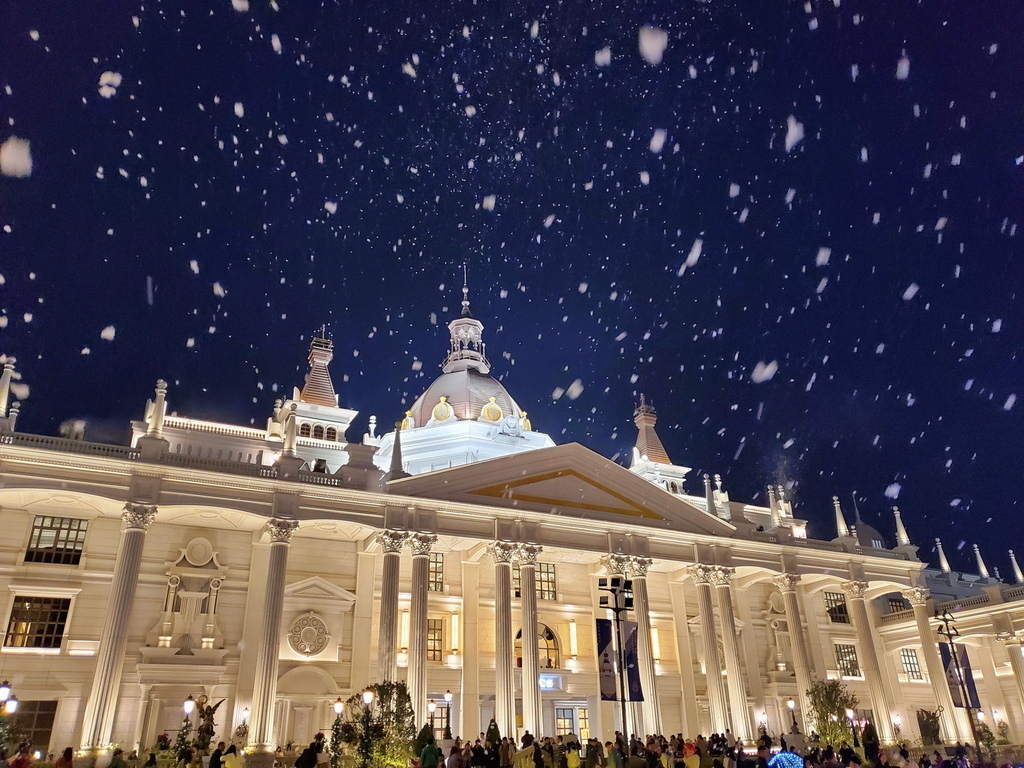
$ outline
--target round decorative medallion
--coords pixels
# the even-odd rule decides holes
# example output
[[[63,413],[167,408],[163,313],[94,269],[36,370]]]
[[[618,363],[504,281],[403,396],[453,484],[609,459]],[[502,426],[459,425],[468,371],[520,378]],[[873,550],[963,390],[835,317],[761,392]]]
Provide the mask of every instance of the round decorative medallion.
[[[331,636],[326,624],[319,614],[312,612],[308,612],[297,617],[292,624],[288,633],[288,642],[293,650],[305,656],[311,656],[321,653],[327,646]]]
[[[213,551],[212,544],[205,538],[198,537],[190,541],[185,550],[185,557],[189,564],[196,567],[200,567],[209,563],[213,555]]]

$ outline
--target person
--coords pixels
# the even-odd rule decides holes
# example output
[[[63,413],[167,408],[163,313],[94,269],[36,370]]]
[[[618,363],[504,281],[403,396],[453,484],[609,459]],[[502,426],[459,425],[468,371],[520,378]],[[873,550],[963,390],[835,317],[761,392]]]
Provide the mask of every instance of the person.
[[[73,768],[73,749],[70,747],[66,747],[54,763],[54,768]]]
[[[535,752],[533,735],[526,731],[522,738],[522,748],[516,751],[512,758],[514,768],[533,768],[534,764],[534,756]]]
[[[500,745],[498,749],[499,753],[499,761],[501,768],[508,768],[513,765],[515,749],[513,742],[507,737],[502,737]]]
[[[144,765],[144,768],[157,768],[157,758],[155,752],[150,752],[149,756]]]
[[[114,750],[111,760],[108,764],[108,768],[127,768],[127,764],[123,756],[123,750],[119,748]]]
[[[191,765],[193,758],[193,753],[191,748],[186,744],[179,752],[177,756],[177,765],[181,768],[187,768]]]
[[[420,755],[420,762],[421,768],[437,768],[439,760],[439,752],[432,736],[427,741]]]
[[[9,761],[9,768],[27,768],[31,763],[31,757],[28,745],[21,745],[15,758]]]
[[[241,768],[242,762],[237,752],[236,744],[229,745],[222,758],[222,768]]]
[[[223,755],[225,747],[225,743],[222,741],[217,744],[216,748],[210,757],[209,764],[209,768],[221,768]]]

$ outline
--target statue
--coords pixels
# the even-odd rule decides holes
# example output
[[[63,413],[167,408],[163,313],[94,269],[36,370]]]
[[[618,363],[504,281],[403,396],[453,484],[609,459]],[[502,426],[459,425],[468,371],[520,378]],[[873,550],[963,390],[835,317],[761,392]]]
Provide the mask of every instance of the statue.
[[[223,699],[213,706],[208,705],[209,700],[207,696],[201,695],[197,701],[197,718],[199,725],[196,731],[195,746],[200,753],[207,753],[216,731],[214,716],[217,710],[225,700]]]

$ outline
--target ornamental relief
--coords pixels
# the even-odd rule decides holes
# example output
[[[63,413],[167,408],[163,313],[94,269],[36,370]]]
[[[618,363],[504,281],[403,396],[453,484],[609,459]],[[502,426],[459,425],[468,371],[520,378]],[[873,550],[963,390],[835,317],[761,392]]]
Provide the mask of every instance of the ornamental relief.
[[[331,638],[330,632],[323,618],[317,613],[312,611],[300,615],[293,621],[288,631],[287,637],[289,645],[295,652],[308,657],[314,656],[324,651],[327,647]]]

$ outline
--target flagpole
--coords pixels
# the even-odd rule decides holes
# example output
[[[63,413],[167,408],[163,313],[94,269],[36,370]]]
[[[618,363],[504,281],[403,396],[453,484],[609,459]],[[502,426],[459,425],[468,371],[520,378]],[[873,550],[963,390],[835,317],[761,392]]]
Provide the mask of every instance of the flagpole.
[[[961,635],[954,624],[954,619],[947,609],[935,614],[935,619],[942,625],[937,629],[938,634],[947,639],[956,674],[958,686],[960,689],[961,697],[968,719],[972,737],[976,751],[976,759],[979,765],[984,762],[973,706],[963,668],[960,662],[958,648],[953,640]]]

